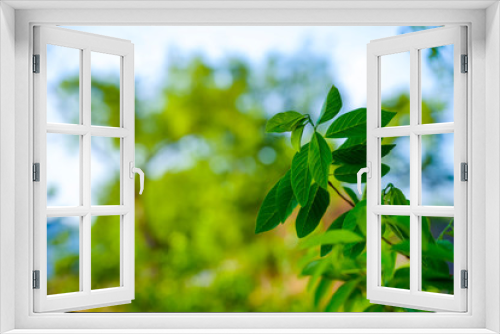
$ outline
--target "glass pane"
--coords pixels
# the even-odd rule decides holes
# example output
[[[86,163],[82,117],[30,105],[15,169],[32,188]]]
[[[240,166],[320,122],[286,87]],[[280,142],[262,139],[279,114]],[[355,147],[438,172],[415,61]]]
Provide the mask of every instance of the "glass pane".
[[[454,206],[454,136],[451,132],[450,134],[427,135],[421,135],[422,149],[422,205],[449,206]]]
[[[120,205],[120,146],[121,138],[99,137],[92,137],[91,142],[91,205]]]
[[[420,53],[421,57],[421,77],[422,117],[422,124],[446,122],[454,122],[454,49],[453,45],[447,45],[438,47],[426,49],[422,49]]]
[[[91,56],[91,123],[92,125],[120,127],[120,80],[121,60],[119,56],[100,53],[92,51]]]
[[[80,58],[81,50],[53,45],[47,45],[47,122],[52,123],[65,123],[78,124],[80,120],[80,101]]]
[[[410,289],[410,216],[382,216],[381,218],[381,286],[403,289]]]
[[[387,111],[396,112],[396,114],[392,119],[387,126],[402,126],[410,124],[410,52],[405,52],[396,54],[381,56],[381,76],[380,80],[381,86],[381,99],[382,109]],[[384,127],[384,122],[381,123]]]
[[[454,284],[454,222],[453,218],[443,217],[422,217],[422,291],[450,294],[454,294],[453,282]]]
[[[403,137],[387,137],[382,139],[381,153],[382,157],[381,173],[382,177],[382,205],[409,205],[410,185],[410,140],[408,136]]]
[[[92,216],[91,254],[91,289],[100,289],[120,286],[120,216]]]
[[[79,239],[80,217],[54,217],[47,219],[47,294],[56,294],[80,291],[79,272]]]
[[[76,135],[58,134],[48,133],[47,138],[47,206],[80,206],[80,136]],[[43,170],[40,172],[43,174]]]

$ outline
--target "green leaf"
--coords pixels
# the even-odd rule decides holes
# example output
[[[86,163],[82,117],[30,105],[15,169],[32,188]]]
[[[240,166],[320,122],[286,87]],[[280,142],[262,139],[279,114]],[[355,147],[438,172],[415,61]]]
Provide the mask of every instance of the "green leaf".
[[[391,246],[391,250],[409,256],[410,254],[410,241],[408,240],[404,240],[399,243],[395,244]]]
[[[344,191],[346,192],[353,202],[355,204],[356,204],[360,201],[359,200],[355,192],[351,188],[347,187],[343,187]]]
[[[324,138],[318,133],[314,132],[313,136],[309,145],[308,161],[310,170],[314,180],[322,187],[326,189],[328,186],[329,169],[332,162],[332,154],[330,148]]]
[[[366,137],[366,133],[367,119],[366,117],[367,113],[366,108],[361,108],[354,110],[340,116],[334,121],[328,129],[325,138],[335,138],[358,137]],[[385,127],[396,114],[397,113],[382,110],[382,126]]]
[[[285,112],[279,113],[275,115],[267,122],[266,127],[266,132],[277,132],[279,133],[284,132],[291,131],[301,122],[307,118],[305,116],[295,111],[289,111]]]
[[[346,282],[341,286],[340,286],[331,299],[325,310],[327,312],[337,312],[342,305],[344,305],[347,300],[358,284],[358,280],[354,280]]]
[[[391,250],[391,246],[385,242],[382,242],[381,245],[381,273],[382,285],[387,286],[394,276],[394,272],[396,264],[396,259],[397,253]]]
[[[342,165],[335,169],[334,174],[336,179],[342,182],[351,183],[357,183],[357,173],[360,169],[365,167],[365,165]],[[381,171],[382,176],[386,175],[390,170],[390,166],[383,164],[381,165],[382,169]],[[362,183],[366,183],[366,172],[362,177]]]
[[[408,216],[382,215],[382,224],[387,225],[390,229],[398,238],[402,240],[409,239],[410,233],[410,217]]]
[[[350,137],[345,140],[345,142],[338,148],[343,148],[341,149],[347,148],[352,146],[361,145],[361,144],[366,145],[366,137]]]
[[[291,178],[292,188],[296,198],[299,203],[304,207],[308,202],[309,195],[312,178],[311,174],[309,170],[308,162],[308,158],[309,144],[305,144],[298,153],[296,153],[292,161],[291,172]]]
[[[436,244],[428,244],[422,248],[422,255],[427,256],[436,260],[442,260],[447,261],[453,263],[454,259],[453,249],[453,245],[450,241],[446,240],[438,240]]]
[[[366,235],[366,199],[358,203],[354,208],[350,210],[344,220],[342,228],[346,230],[353,231],[358,227],[363,235]]]
[[[294,148],[298,151],[300,151],[301,145],[301,141],[304,129],[306,124],[299,124],[292,130],[291,137],[291,143]]]
[[[430,226],[430,221],[428,217],[423,217],[421,218],[422,232],[422,246],[425,247],[429,243],[435,243],[435,240],[433,235],[432,234]]]
[[[333,84],[324,102],[320,116],[317,124],[319,125],[332,119],[337,115],[342,107],[342,100],[339,92],[337,88]]]
[[[331,231],[341,229],[345,218],[349,212],[350,211],[347,211],[342,214],[334,220],[334,222],[328,227],[327,231]],[[321,258],[329,253],[330,253],[333,247],[332,245],[322,245],[321,248],[320,253]]]
[[[281,222],[285,222],[292,212],[297,205],[297,202],[293,193],[291,182],[291,171],[289,170],[281,179],[278,184],[276,199],[276,204],[278,208],[280,219]]]
[[[279,181],[269,192],[266,196],[262,204],[257,217],[255,233],[260,233],[271,230],[277,226],[278,226],[280,222],[280,218],[277,205],[276,204],[276,195],[279,183]]]
[[[309,292],[316,282],[323,274],[328,267],[329,265],[329,261],[324,260],[326,259],[321,259],[313,269],[312,274],[310,278],[307,287],[307,289]]]
[[[314,298],[314,307],[318,307],[322,299],[325,295],[327,291],[332,287],[333,282],[332,280],[323,278],[324,279],[321,279],[316,288]]]
[[[328,231],[322,234],[316,235],[309,238],[299,245],[300,249],[304,249],[322,245],[344,244],[363,241],[364,239],[355,233],[347,230],[340,229],[336,230]]]
[[[343,253],[345,257],[350,257],[348,258],[354,259],[362,253],[365,248],[366,244],[367,243],[363,241],[363,242],[354,243],[350,243],[345,245]]]
[[[320,187],[315,182],[311,188],[308,202],[305,206],[301,208],[298,214],[296,221],[296,230],[298,238],[302,238],[310,234],[317,227],[327,208],[329,204],[330,200],[328,191]]]
[[[409,203],[405,196],[401,190],[393,186],[386,194],[384,197],[384,202],[390,205],[409,205]]]
[[[366,165],[367,157],[367,148],[366,143],[361,144],[344,147],[342,146],[337,149],[333,151],[332,155],[333,159],[336,164],[342,164],[340,163],[355,165]],[[393,144],[388,144],[386,145],[381,145],[381,156],[384,157],[397,145]]]

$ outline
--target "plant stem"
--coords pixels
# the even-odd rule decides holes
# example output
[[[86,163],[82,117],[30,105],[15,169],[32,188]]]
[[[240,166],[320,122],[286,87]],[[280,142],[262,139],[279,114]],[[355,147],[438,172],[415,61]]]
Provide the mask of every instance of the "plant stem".
[[[340,192],[330,181],[328,183],[339,196],[352,207],[356,206],[355,205],[353,202],[348,199],[343,195]]]

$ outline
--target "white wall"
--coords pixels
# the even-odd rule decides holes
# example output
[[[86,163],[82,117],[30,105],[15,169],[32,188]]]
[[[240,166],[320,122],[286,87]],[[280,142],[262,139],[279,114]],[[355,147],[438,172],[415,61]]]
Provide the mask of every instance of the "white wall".
[[[498,279],[500,275],[500,251],[498,240],[500,233],[500,175],[499,171],[500,161],[500,60],[500,8],[498,2],[487,9],[486,18],[486,71],[492,75],[486,76],[486,118],[489,122],[486,122],[486,172],[487,178],[486,189],[486,217],[489,222],[486,229],[486,250],[497,260],[486,263],[486,276],[490,278],[497,277],[487,281],[486,292],[486,328],[500,333],[500,288]]]
[[[4,3],[0,3],[0,55],[0,244],[2,257],[0,259],[0,333],[14,328],[14,303],[15,299],[14,290],[14,237],[14,217],[15,207],[14,203],[15,191],[14,173],[15,159],[14,147],[15,135],[14,129],[15,125],[14,102],[15,89],[14,85],[15,53],[15,11],[9,6]]]

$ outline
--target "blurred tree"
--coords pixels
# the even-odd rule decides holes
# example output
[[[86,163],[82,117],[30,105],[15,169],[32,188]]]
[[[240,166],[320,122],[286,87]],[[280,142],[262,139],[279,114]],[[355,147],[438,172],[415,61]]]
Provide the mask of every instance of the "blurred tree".
[[[259,208],[261,199],[275,180],[284,173],[292,156],[289,142],[281,136],[267,135],[264,130],[266,121],[273,113],[272,109],[299,107],[308,112],[319,103],[331,80],[326,60],[306,52],[290,57],[275,53],[256,69],[239,58],[226,59],[216,64],[210,64],[201,56],[187,57],[173,56],[166,72],[166,83],[156,103],[136,97],[136,164],[146,168],[146,190],[142,196],[136,195],[136,298],[131,304],[99,309],[93,311],[150,312],[250,312],[315,311],[305,288],[308,280],[297,276],[302,251],[298,250],[289,226],[285,226],[263,237],[254,235],[253,222]],[[92,228],[92,234],[100,237],[92,242],[92,280],[101,282],[96,287],[116,286],[117,261],[115,251],[106,251],[116,240],[116,233],[104,221],[108,217],[98,217]],[[113,99],[119,89],[112,79],[92,81],[92,93],[100,97],[92,100],[92,110],[107,109],[105,123],[116,125],[119,107]],[[116,198],[119,191],[119,175],[115,174],[100,194],[100,202],[105,203],[107,198]],[[60,84],[69,94],[79,88],[77,78],[65,78]],[[69,283],[56,270],[50,284],[63,286]],[[149,109],[150,105],[160,105],[155,109]],[[334,212],[343,209],[341,204]]]

